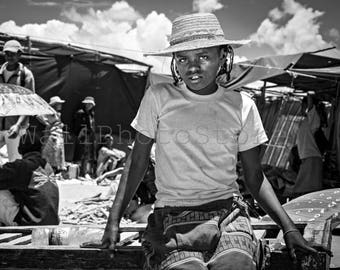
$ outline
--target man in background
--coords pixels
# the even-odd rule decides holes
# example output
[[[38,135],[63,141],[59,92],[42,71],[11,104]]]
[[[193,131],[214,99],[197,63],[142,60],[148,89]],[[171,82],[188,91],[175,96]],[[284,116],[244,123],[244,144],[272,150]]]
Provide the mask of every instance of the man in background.
[[[109,134],[104,135],[104,145],[99,149],[97,161],[97,165],[96,176],[99,177],[104,173],[112,170],[116,168],[118,164],[118,162],[125,158],[126,153],[122,151],[114,148],[113,145],[114,141],[113,137]]]
[[[20,43],[15,40],[9,40],[3,45],[3,50],[6,62],[0,67],[0,83],[8,83],[22,86],[35,92],[35,84],[32,72],[20,62],[19,62],[23,49]],[[28,126],[28,116],[20,115],[22,116],[16,116],[0,117],[0,149],[5,143],[7,147],[8,160],[13,161],[21,157],[17,150],[18,148],[20,138],[25,132]]]
[[[80,158],[80,176],[87,178],[95,178],[96,166],[96,148],[97,146],[95,129],[96,131],[95,118],[95,106],[96,106],[94,98],[91,96],[86,96],[82,101],[82,108],[77,111],[75,115],[74,124],[74,130],[77,137],[76,152],[76,157]]]

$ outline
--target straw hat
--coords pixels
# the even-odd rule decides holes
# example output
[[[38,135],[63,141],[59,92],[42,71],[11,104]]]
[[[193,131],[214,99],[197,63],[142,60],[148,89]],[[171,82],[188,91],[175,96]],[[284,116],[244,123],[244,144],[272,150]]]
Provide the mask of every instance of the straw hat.
[[[54,96],[50,98],[49,105],[60,104],[65,102],[66,101],[59,98],[61,97],[57,96]]]
[[[94,105],[95,106],[96,105],[93,97],[91,96],[87,96],[87,98],[86,96],[82,102],[84,104],[88,104],[89,103]]]
[[[173,21],[172,28],[172,32],[170,38],[170,46],[161,51],[147,53],[144,55],[165,56],[172,56],[172,53],[182,51],[226,45],[231,45],[234,49],[251,42],[248,40],[229,40],[225,39],[223,30],[218,20],[214,14],[208,13],[196,13],[178,17]]]
[[[20,43],[16,40],[10,40],[8,41],[4,44],[3,49],[4,52],[8,51],[10,52],[17,53],[19,51],[23,52],[23,49]]]

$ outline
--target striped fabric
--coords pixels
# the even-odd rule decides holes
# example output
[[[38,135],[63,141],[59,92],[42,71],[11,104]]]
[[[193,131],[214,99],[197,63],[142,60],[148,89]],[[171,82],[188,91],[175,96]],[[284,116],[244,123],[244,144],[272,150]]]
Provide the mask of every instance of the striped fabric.
[[[301,109],[300,101],[295,99],[288,99],[283,102],[281,106],[279,114],[273,131],[270,139],[268,143],[264,154],[262,158],[262,165],[269,165],[274,167],[283,169],[287,169],[289,164],[288,161],[291,149],[295,144],[297,132],[299,128],[300,124],[304,117],[300,115],[300,107]]]
[[[204,205],[198,210],[188,210],[178,213],[175,207],[176,218],[170,218],[173,212],[168,209],[161,209],[155,210],[155,213],[149,217],[148,227],[142,243],[145,250],[146,258],[145,270],[158,269],[165,270],[172,269],[201,270],[238,269],[250,269],[255,270],[257,266],[258,254],[258,242],[254,236],[247,211],[247,205],[237,196],[232,202],[232,206],[226,207],[210,211]],[[217,229],[218,235],[216,243],[211,244],[206,236],[210,234],[215,234],[215,228],[208,225],[204,231],[197,229],[200,225],[196,224],[215,224]],[[204,242],[206,246],[211,246],[207,249],[202,246],[200,251],[195,243]],[[169,243],[173,246],[172,236],[178,239],[175,242],[178,247],[169,249]],[[181,245],[181,242],[192,243],[192,246],[188,245]],[[175,229],[174,234],[169,234],[169,230]],[[163,249],[164,245],[168,249]]]

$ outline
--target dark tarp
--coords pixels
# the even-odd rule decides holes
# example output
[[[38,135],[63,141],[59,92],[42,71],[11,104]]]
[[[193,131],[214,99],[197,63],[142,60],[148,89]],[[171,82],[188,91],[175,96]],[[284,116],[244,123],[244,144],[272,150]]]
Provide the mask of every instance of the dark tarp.
[[[34,41],[30,40],[30,47],[26,46],[29,42],[25,39],[14,38],[20,41],[25,48],[21,61],[32,70],[36,83],[36,92],[47,101],[53,96],[57,95],[66,101],[64,104],[62,112],[62,120],[67,127],[68,131],[72,132],[73,125],[73,117],[76,111],[80,108],[81,102],[86,96],[93,96],[96,102],[95,117],[97,128],[97,133],[103,134],[109,133],[129,139],[134,136],[134,131],[129,125],[136,114],[141,100],[144,94],[148,73],[150,66],[127,58],[111,54],[98,52],[67,45],[45,43],[40,41]],[[121,63],[138,65],[144,68],[144,72],[127,73],[117,68],[114,64],[123,64]],[[6,41],[13,38],[6,35],[0,35],[0,51]],[[0,63],[4,63],[4,58],[2,54],[0,57]]]
[[[132,131],[129,125],[138,110],[139,104],[144,93],[147,78],[147,74],[142,72],[138,73],[127,73],[116,68],[115,64],[138,64],[148,68],[148,65],[123,57],[111,54],[102,53],[67,45],[53,44],[30,40],[31,53],[27,53],[28,47],[22,57],[21,61],[32,70],[36,83],[36,92],[48,102],[50,97],[57,95],[66,100],[66,102],[63,107],[62,116],[63,121],[72,131],[72,119],[74,114],[81,104],[81,100],[86,96],[90,95],[94,97],[96,102],[96,124],[99,126],[106,126],[109,132],[110,128],[115,135],[124,130]],[[0,36],[2,46],[9,39],[13,38],[6,35]],[[27,42],[25,39],[21,40],[17,38],[24,47]],[[0,59],[1,63],[4,63],[3,54]]]

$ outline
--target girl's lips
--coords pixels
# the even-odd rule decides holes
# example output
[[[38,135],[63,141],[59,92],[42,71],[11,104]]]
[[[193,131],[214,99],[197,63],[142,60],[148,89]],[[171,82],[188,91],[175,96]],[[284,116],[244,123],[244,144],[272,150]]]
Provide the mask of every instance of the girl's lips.
[[[192,82],[198,82],[201,78],[201,77],[197,75],[192,75],[194,76],[189,76],[189,80]]]

